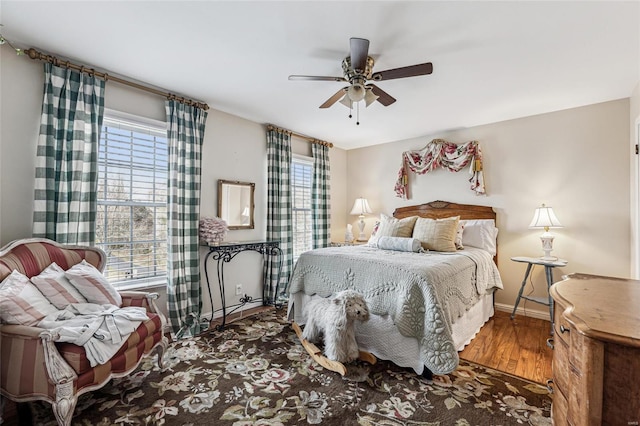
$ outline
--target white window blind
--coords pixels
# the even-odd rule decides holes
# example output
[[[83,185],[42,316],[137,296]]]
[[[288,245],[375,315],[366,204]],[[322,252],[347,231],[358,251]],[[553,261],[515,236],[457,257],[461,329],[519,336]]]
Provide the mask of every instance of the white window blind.
[[[149,285],[166,281],[167,245],[167,197],[168,153],[165,123],[106,111],[103,123],[99,147],[97,216],[96,223],[96,245],[102,248],[108,255],[105,275],[117,288]]]
[[[310,158],[294,156],[292,161],[291,174],[292,199],[293,221],[293,251],[294,261],[305,251],[312,249],[312,229],[311,190],[313,171],[313,164]]]

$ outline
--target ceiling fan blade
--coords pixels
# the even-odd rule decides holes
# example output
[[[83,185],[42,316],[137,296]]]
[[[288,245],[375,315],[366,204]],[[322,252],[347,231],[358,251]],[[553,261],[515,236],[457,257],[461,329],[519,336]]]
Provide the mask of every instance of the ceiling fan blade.
[[[395,102],[397,100],[377,86],[371,83],[370,87],[374,94],[378,96],[378,97],[377,101],[384,105],[384,106],[388,106]]]
[[[319,108],[328,108],[331,106],[341,98],[343,97],[348,87],[344,87],[337,92],[320,106]]]
[[[429,62],[427,63],[420,64],[404,67],[398,68],[377,72],[372,75],[372,80],[377,81],[387,80],[401,78],[432,74],[433,70],[433,64]]]
[[[317,76],[297,75],[290,75],[287,80],[292,80],[315,81],[329,81],[344,82],[348,81],[343,77],[323,76]]]
[[[360,38],[350,38],[350,53],[351,67],[355,70],[359,70],[360,73],[364,72],[366,65],[368,55],[369,45],[369,40]]]

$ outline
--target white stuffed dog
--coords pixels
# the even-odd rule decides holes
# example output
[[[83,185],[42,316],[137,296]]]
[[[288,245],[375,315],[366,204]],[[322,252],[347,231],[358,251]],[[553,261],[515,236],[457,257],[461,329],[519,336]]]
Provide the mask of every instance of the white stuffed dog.
[[[326,357],[332,360],[340,362],[349,362],[359,358],[359,350],[355,336],[355,320],[366,321],[370,318],[366,302],[361,294],[352,290],[346,290],[336,293],[332,298],[320,298],[312,300],[306,307],[307,321],[303,333],[303,338],[316,344],[322,334],[324,338],[324,352]]]

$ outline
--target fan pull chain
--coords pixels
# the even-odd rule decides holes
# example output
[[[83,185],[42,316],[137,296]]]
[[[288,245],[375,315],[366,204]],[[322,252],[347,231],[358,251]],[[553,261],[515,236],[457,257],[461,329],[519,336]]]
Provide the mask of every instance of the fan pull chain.
[[[352,118],[352,107],[353,103],[351,103],[349,107],[350,109],[349,116],[347,117]]]
[[[360,102],[357,102],[356,107],[357,120],[356,123],[358,125],[360,124],[359,119],[359,108]]]

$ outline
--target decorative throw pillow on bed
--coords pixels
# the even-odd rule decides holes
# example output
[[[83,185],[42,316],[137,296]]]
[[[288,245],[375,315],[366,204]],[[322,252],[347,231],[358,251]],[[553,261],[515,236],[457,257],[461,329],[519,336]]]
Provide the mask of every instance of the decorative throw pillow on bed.
[[[0,284],[0,318],[4,324],[8,324],[34,326],[46,316],[58,311],[30,281],[27,277],[15,269],[11,274],[4,279]]]
[[[455,243],[456,232],[458,228],[459,216],[447,218],[439,219],[418,218],[413,229],[413,238],[420,240],[424,249],[429,250],[445,252],[452,252],[457,250]]]
[[[398,237],[394,237],[380,236],[377,242],[377,246],[379,249],[400,251],[411,252],[419,252],[422,247],[420,241],[414,238]]]
[[[412,236],[413,227],[418,216],[414,216],[402,219],[393,218],[381,213],[378,228],[368,241],[368,244],[375,245],[378,239],[383,236],[396,237],[403,237],[407,238]]]
[[[65,275],[82,296],[90,303],[115,305],[120,307],[122,303],[122,298],[118,292],[107,280],[102,273],[84,259],[82,262],[73,266],[65,272]]]
[[[31,281],[46,298],[58,309],[65,309],[69,304],[76,303],[87,303],[86,299],[71,283],[65,276],[65,271],[58,265],[54,262],[38,275],[31,278]]]

